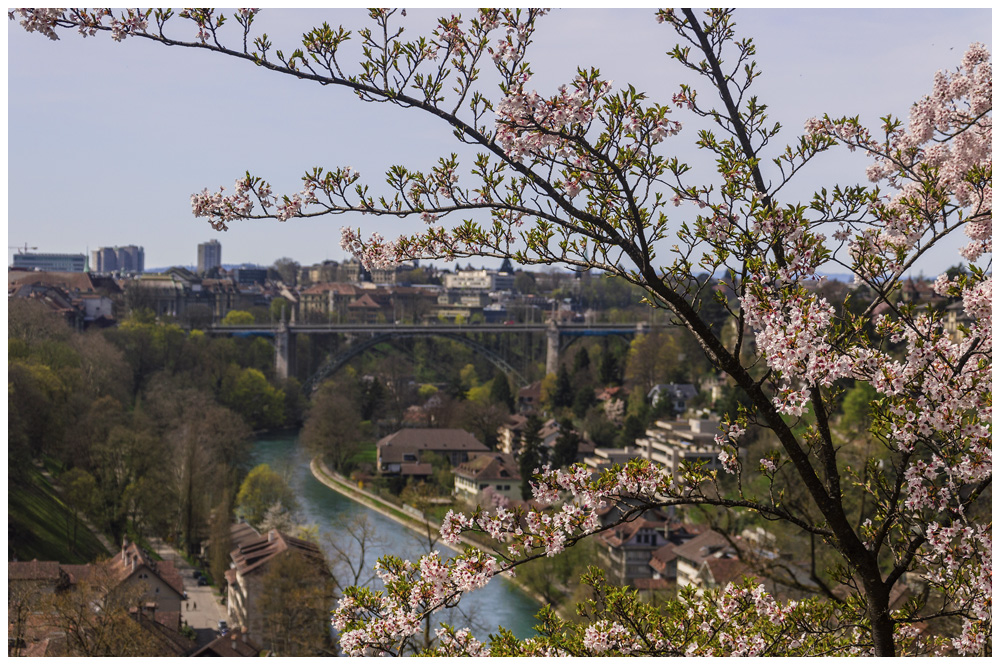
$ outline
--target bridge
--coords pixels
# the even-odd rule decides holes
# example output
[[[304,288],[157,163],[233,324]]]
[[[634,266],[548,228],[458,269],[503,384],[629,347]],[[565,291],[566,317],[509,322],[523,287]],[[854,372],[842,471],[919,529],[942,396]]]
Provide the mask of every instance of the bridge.
[[[557,372],[560,350],[579,337],[616,335],[629,337],[647,332],[652,328],[645,322],[626,324],[599,323],[595,324],[516,323],[490,324],[453,324],[437,323],[415,324],[330,324],[290,323],[282,322],[276,325],[214,325],[205,332],[209,334],[242,337],[266,337],[274,340],[275,352],[275,369],[278,377],[287,378],[294,364],[296,335],[346,335],[355,337],[355,341],[346,349],[327,361],[303,387],[309,392],[359,354],[381,343],[395,338],[436,336],[446,338],[469,346],[489,360],[521,385],[525,383],[524,378],[505,358],[470,338],[472,334],[512,335],[517,334],[546,334],[546,373]]]

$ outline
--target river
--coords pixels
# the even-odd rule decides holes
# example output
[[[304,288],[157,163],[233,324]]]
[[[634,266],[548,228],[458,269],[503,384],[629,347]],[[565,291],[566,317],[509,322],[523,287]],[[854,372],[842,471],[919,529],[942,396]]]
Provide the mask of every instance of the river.
[[[426,551],[417,534],[394,521],[330,489],[315,479],[309,468],[310,456],[299,443],[297,433],[275,433],[258,439],[254,445],[251,456],[252,465],[266,463],[274,470],[286,476],[299,502],[301,515],[305,523],[318,526],[322,543],[327,535],[335,536],[335,523],[364,515],[374,527],[381,545],[366,554],[365,566],[370,570],[379,556],[390,554],[414,561]],[[465,616],[454,614],[450,616],[434,615],[438,620],[450,623],[456,627],[472,626],[474,635],[485,642],[488,633],[502,625],[520,638],[533,636],[534,616],[540,608],[539,603],[505,579],[499,579],[463,598],[459,608]],[[454,555],[452,551],[439,547],[444,557]]]

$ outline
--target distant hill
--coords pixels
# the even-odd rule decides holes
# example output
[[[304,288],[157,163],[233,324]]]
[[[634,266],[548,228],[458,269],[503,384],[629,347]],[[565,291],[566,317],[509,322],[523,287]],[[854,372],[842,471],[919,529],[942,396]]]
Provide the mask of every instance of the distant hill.
[[[192,272],[196,272],[198,266],[194,265],[172,265],[164,267],[157,267],[147,268],[143,271],[146,273],[163,273],[175,267],[187,269]],[[222,268],[226,270],[231,270],[237,268],[255,267],[266,268],[266,266],[253,266],[250,264],[242,263],[240,264],[222,264]]]

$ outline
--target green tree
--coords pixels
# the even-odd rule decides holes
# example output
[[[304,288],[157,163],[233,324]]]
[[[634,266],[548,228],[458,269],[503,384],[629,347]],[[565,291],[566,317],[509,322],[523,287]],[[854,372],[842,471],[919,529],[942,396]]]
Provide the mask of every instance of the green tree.
[[[292,313],[289,301],[283,297],[278,296],[271,299],[269,306],[269,312],[271,321],[275,321],[288,320],[291,316]]]
[[[578,385],[573,397],[572,409],[575,416],[581,419],[585,417],[587,412],[596,402],[596,398],[594,389],[590,383],[582,383]]]
[[[865,431],[870,427],[872,420],[871,414],[872,404],[878,397],[877,392],[868,382],[855,382],[854,387],[847,391],[842,402],[842,407],[843,414],[842,425],[853,430]]]
[[[634,444],[637,438],[644,434],[646,427],[644,422],[638,415],[630,414],[624,419],[624,426],[618,442],[620,447],[628,447]]]
[[[251,470],[241,485],[236,500],[237,512],[246,519],[248,523],[255,526],[259,525],[270,507],[276,503],[281,505],[291,512],[298,511],[298,505],[293,492],[284,478],[278,473],[274,471],[266,464],[261,464]]]
[[[540,469],[545,462],[546,452],[543,448],[541,439],[539,435],[543,424],[536,414],[530,414],[527,419],[522,432],[521,449],[518,461],[521,480],[521,494],[523,500],[529,500],[532,495],[530,483],[534,476],[535,469]]]
[[[276,428],[283,424],[285,415],[285,396],[282,390],[274,387],[259,370],[251,368],[241,369],[231,366],[223,385],[221,401],[242,417],[252,429],[257,430]]]
[[[502,373],[495,376],[491,383],[490,389],[489,400],[494,403],[499,404],[507,408],[508,413],[513,411],[514,407],[514,398],[510,386],[508,377]]]
[[[249,325],[253,325],[255,322],[255,317],[250,312],[241,310],[231,310],[226,314],[222,320],[222,325],[228,326]]]
[[[617,359],[609,346],[605,346],[601,355],[601,359],[598,372],[598,377],[601,384],[605,386],[617,384],[619,380],[619,371]]]
[[[552,395],[551,404],[554,408],[563,408],[572,406],[574,398],[574,394],[572,382],[568,371],[565,364],[560,364],[556,376],[556,380],[555,389]]]
[[[579,435],[575,430],[572,422],[567,417],[559,421],[560,432],[553,447],[551,462],[554,467],[561,468],[565,468],[577,461],[577,457],[581,440]]]

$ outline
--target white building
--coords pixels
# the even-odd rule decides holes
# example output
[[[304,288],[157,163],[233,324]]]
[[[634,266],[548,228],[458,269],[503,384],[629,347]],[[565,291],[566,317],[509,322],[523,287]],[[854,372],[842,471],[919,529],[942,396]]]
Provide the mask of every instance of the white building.
[[[509,273],[500,272],[492,270],[483,269],[481,270],[472,270],[458,271],[454,274],[448,274],[443,276],[443,284],[446,289],[461,289],[491,291],[503,291],[513,289],[514,275]]]
[[[669,470],[675,480],[679,479],[681,465],[685,462],[705,461],[705,469],[722,469],[718,457],[721,449],[715,441],[715,436],[720,433],[719,419],[688,419],[679,421],[658,420],[653,427],[647,430],[645,436],[636,440],[635,444],[638,450],[638,456],[659,463]]]
[[[59,272],[85,272],[87,265],[87,257],[83,254],[60,254],[19,252],[13,256],[13,267],[31,270]]]
[[[198,251],[197,272],[202,274],[222,265],[221,254],[221,243],[217,240],[212,240],[198,245]]]

